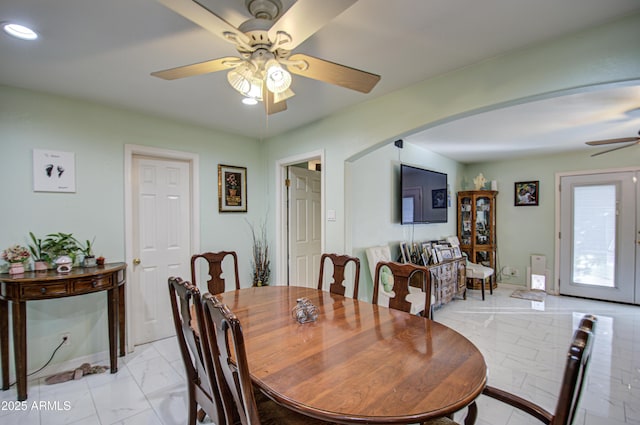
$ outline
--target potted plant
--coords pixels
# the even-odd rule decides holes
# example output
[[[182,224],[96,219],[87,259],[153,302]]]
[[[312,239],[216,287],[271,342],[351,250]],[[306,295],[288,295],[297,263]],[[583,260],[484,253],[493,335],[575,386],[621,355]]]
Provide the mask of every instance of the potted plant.
[[[96,267],[96,258],[93,251],[93,244],[95,240],[95,236],[92,241],[86,240],[84,247],[80,247],[80,251],[84,254],[83,263],[83,267]]]
[[[29,232],[30,237],[32,242],[29,246],[29,249],[34,260],[34,271],[44,271],[48,269],[48,265],[51,263],[51,259],[48,253],[44,250],[43,245],[43,240],[37,237],[31,232]]]
[[[249,224],[252,233],[253,247],[252,269],[253,277],[253,286],[267,286],[269,283],[270,271],[269,248],[266,233],[266,223],[263,223],[258,232],[250,222]]]
[[[49,255],[53,262],[59,265],[62,264],[69,268],[74,264],[78,253],[81,249],[77,241],[71,233],[58,232],[56,233],[48,234],[42,242],[42,247]]]
[[[24,262],[27,261],[30,256],[28,249],[23,247],[19,245],[13,245],[3,251],[1,256],[3,260],[4,260],[10,264],[9,273],[12,274],[20,274],[24,273]]]

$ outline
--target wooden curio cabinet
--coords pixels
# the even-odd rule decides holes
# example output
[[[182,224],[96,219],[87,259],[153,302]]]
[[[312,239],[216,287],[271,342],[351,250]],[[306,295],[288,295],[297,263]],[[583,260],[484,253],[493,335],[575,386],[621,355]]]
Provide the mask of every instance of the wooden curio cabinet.
[[[490,267],[494,269],[494,273],[491,278],[491,283],[495,289],[497,285],[496,278],[496,201],[497,191],[485,190],[475,190],[473,191],[459,191],[457,197],[458,218],[457,222],[458,228],[457,233],[461,250],[466,253],[470,261]],[[480,282],[467,283],[469,288],[480,289]]]

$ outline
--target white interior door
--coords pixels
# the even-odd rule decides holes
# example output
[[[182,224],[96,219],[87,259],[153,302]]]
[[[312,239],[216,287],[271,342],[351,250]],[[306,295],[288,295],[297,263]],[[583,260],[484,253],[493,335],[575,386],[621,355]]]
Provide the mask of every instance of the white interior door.
[[[132,177],[133,193],[133,251],[135,259],[132,276],[133,308],[131,314],[134,321],[134,344],[138,345],[173,335],[175,331],[173,326],[168,293],[167,279],[171,276],[180,276],[188,280],[190,253],[191,200],[190,163],[184,161],[134,156]]]
[[[321,253],[321,172],[292,166],[288,167],[290,184],[289,193],[289,284],[297,286],[316,287],[319,274],[319,264]]]
[[[561,177],[560,184],[560,294],[597,299],[640,304],[640,287],[637,270],[638,266],[637,242],[640,238],[638,231],[638,200],[637,178],[639,173],[631,171]]]

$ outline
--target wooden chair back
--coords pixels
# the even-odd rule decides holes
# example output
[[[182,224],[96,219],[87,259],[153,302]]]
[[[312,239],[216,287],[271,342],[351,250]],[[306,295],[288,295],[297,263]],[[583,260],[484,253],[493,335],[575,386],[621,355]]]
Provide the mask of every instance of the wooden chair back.
[[[393,277],[393,286],[392,290],[396,295],[389,299],[389,307],[407,312],[411,312],[411,302],[407,301],[407,297],[410,293],[409,288],[410,281],[414,275],[420,274],[422,278],[422,290],[425,296],[424,316],[430,318],[431,313],[431,288],[430,273],[428,268],[410,263],[403,263],[381,261],[377,263],[374,280],[373,304],[377,304],[381,285],[380,278],[382,267],[388,267]]]
[[[195,424],[198,404],[214,423],[224,423],[224,411],[220,395],[217,386],[211,386],[204,363],[200,337],[195,334],[191,324],[193,319],[192,312],[196,310],[196,316],[202,310],[199,290],[196,286],[178,277],[169,277],[168,282],[172,314],[178,343],[182,359],[185,366],[189,401],[188,410],[189,424]]]
[[[585,315],[581,320],[577,330],[575,331],[573,339],[567,355],[567,361],[554,417],[553,423],[565,425],[573,423],[577,410],[583,387],[591,355],[595,328],[596,317],[591,315]]]
[[[241,425],[249,425],[260,424],[259,415],[247,362],[245,347],[241,324],[234,314],[212,294],[205,294],[203,301],[203,319],[209,344],[208,348],[209,352],[204,355],[212,360],[209,367],[214,369],[218,379],[217,384],[223,396],[224,411],[227,418],[237,417]],[[227,424],[232,425],[235,420],[228,420]]]
[[[231,257],[233,261],[235,277],[235,289],[240,289],[237,254],[233,251],[222,251],[218,252],[208,252],[200,254],[196,254],[191,257],[191,275],[192,283],[197,286],[196,273],[196,265],[198,260],[202,259],[206,260],[208,264],[209,276],[207,283],[208,292],[212,294],[218,294],[226,291],[226,286],[225,280],[222,276],[223,271],[222,266],[223,262],[227,256]]]
[[[355,273],[354,277],[352,299],[358,299],[358,292],[360,269],[360,262],[359,258],[346,255],[342,255],[330,253],[330,254],[325,253],[321,256],[320,263],[320,268],[318,286],[319,291],[323,289],[325,264],[329,259],[333,266],[333,279],[329,286],[329,292],[344,296],[345,294],[346,287],[343,283],[345,280],[345,271],[348,263],[353,262],[355,267]]]
[[[567,359],[555,413],[553,414],[536,404],[511,393],[489,386],[485,387],[483,394],[501,401],[531,415],[545,424],[558,425],[571,425],[575,418],[590,359],[595,331],[596,316],[585,315],[574,333],[567,355]]]

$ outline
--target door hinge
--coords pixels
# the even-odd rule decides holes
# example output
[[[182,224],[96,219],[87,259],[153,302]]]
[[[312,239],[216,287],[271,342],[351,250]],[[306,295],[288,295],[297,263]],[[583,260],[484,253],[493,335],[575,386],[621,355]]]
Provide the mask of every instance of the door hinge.
[[[558,232],[558,239],[561,239],[561,232]]]
[[[289,188],[291,184],[291,180],[287,178],[286,180],[285,178],[285,187]]]

